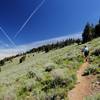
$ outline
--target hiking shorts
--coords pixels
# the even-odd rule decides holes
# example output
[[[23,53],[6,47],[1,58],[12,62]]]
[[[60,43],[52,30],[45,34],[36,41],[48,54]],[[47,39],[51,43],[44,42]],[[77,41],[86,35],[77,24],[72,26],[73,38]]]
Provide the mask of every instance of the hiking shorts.
[[[85,51],[84,54],[85,58],[86,57],[89,55],[89,51]]]

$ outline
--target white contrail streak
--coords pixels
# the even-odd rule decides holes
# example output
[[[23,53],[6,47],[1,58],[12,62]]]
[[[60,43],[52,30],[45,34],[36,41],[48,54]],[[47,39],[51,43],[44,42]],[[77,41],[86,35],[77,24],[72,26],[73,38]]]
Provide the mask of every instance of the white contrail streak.
[[[13,49],[9,49],[12,50],[13,53],[13,50],[16,50],[17,55],[19,53],[21,53],[21,51],[15,43],[14,41],[13,43],[13,41],[8,35],[2,27],[0,27],[0,28],[1,31],[4,35],[15,48]]]
[[[16,45],[8,35],[1,26],[0,29],[2,32],[13,45],[14,46],[16,47]]]
[[[25,22],[21,27],[17,33],[16,33],[14,37],[16,38],[19,34],[24,28],[28,22],[29,22],[32,17],[42,6],[45,2],[47,0],[42,0],[41,2],[31,14]]]
[[[18,54],[20,51],[17,47],[15,43],[13,41],[8,35],[2,27],[0,27],[0,29],[4,35],[5,37],[6,35],[6,37],[9,41],[15,48]]]

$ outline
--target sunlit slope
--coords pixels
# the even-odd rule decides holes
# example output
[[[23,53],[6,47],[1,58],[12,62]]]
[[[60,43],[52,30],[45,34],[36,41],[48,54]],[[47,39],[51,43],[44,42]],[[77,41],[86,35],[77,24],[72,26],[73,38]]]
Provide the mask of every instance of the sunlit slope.
[[[0,100],[1,100],[5,97],[6,98],[12,98],[15,100],[25,100],[29,95],[29,98],[36,98],[40,100],[46,100],[44,99],[48,96],[50,97],[56,95],[58,95],[60,98],[62,94],[62,98],[67,98],[67,95],[65,95],[69,90],[73,88],[75,83],[76,83],[76,72],[81,64],[83,63],[83,59],[82,55],[81,50],[85,44],[80,45],[74,44],[73,45],[67,46],[61,49],[53,50],[47,53],[43,52],[39,52],[28,54],[26,56],[26,60],[21,63],[19,63],[19,61],[21,57],[18,57],[14,59],[11,61],[6,62],[4,66],[1,66],[0,79]],[[100,48],[100,38],[98,38],[86,44],[87,45],[88,45],[91,51],[91,52],[98,48]],[[57,79],[61,80],[61,83],[59,80],[59,83]],[[52,85],[54,85],[55,84],[54,88]]]

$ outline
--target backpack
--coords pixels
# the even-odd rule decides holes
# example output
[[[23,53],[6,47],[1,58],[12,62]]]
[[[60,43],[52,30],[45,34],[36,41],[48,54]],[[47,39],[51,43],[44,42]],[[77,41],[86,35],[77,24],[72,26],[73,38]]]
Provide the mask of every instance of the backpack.
[[[89,51],[88,47],[86,47],[85,49],[84,47],[84,51]]]
[[[89,50],[87,46],[85,49],[84,47],[84,53],[89,53]]]

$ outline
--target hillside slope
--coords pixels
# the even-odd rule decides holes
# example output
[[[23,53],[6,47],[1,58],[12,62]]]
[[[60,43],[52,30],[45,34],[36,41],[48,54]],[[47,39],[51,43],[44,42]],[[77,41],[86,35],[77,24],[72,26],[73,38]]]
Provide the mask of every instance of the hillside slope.
[[[43,52],[37,53],[39,52],[27,54],[24,61],[21,64],[19,61],[22,56],[18,57],[6,62],[5,65],[1,66],[0,79],[0,100],[43,100],[53,99],[54,98],[56,100],[62,99],[67,100],[68,98],[67,94],[66,93],[74,87],[77,81],[77,74],[76,76],[77,71],[82,63],[84,63],[84,60],[81,53],[81,49],[83,48],[84,44],[82,45],[73,44],[73,45],[68,46],[61,49],[53,50],[48,53]],[[100,38],[99,38],[87,43],[87,44],[92,52],[97,49],[100,48]],[[99,61],[100,60],[99,57],[93,56],[92,56],[89,58],[94,60],[90,62],[94,65],[96,64],[100,64]]]

